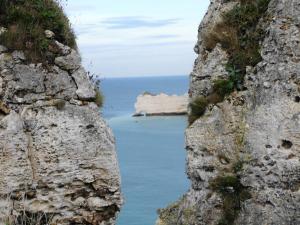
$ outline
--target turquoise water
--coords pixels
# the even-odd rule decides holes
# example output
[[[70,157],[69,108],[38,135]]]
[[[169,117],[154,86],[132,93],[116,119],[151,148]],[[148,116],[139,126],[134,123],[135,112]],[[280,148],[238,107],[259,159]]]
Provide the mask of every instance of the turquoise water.
[[[188,82],[187,76],[180,77],[167,77],[137,78],[107,79],[102,81],[101,88],[104,93],[106,102],[104,106],[103,113],[114,132],[117,143],[117,149],[121,172],[122,180],[122,190],[125,199],[125,203],[119,216],[117,225],[154,225],[157,217],[156,209],[164,207],[181,196],[188,188],[188,182],[185,173],[184,131],[187,124],[185,116],[163,117],[151,117],[147,118],[143,117],[135,118],[131,117],[134,111],[134,105],[137,95],[145,91],[149,91],[153,93],[183,94],[187,92]]]

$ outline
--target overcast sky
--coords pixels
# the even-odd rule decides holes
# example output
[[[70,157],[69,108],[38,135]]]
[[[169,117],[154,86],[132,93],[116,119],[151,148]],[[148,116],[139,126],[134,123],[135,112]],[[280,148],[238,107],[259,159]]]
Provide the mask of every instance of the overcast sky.
[[[193,51],[197,38],[197,28],[206,11],[210,0],[103,0],[67,0],[66,11],[70,19],[78,39],[77,41],[83,58],[83,62],[87,69],[103,78],[104,77],[143,76],[168,75],[185,75],[191,72],[193,63],[196,56]]]

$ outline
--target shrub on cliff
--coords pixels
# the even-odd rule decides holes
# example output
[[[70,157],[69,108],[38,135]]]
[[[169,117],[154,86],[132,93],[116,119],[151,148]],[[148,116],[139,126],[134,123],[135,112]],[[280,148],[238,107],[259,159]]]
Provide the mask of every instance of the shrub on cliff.
[[[203,115],[206,109],[209,104],[215,104],[224,100],[224,98],[235,90],[243,90],[243,83],[247,65],[248,66],[254,66],[262,60],[260,52],[260,42],[263,40],[265,32],[259,25],[259,21],[267,16],[266,14],[270,0],[239,0],[239,3],[230,10],[222,15],[222,21],[214,25],[214,27],[203,36],[203,40],[204,48],[208,51],[212,51],[219,42],[222,48],[227,52],[229,58],[226,69],[229,75],[227,79],[221,79],[213,81],[211,93],[207,96],[200,97],[202,101],[196,100],[190,104],[191,111],[189,117],[190,124]],[[234,0],[227,0],[224,2],[230,2]]]
[[[179,224],[184,225],[193,225],[197,224],[197,211],[196,206],[191,206],[183,208],[180,206],[184,205],[186,197],[184,196],[178,201],[172,204],[166,208],[164,209],[158,209],[157,212],[159,215],[159,219],[160,223],[158,224],[169,225]],[[180,224],[179,222],[179,218],[177,217],[180,217]]]
[[[29,62],[43,62],[47,61],[47,56],[46,51],[50,44],[50,40],[45,37],[44,30],[50,30],[54,32],[56,40],[75,49],[76,47],[75,36],[70,26],[69,20],[65,15],[58,1],[54,0],[0,0],[0,26],[5,27],[9,30],[0,36],[0,44],[3,44],[11,50],[23,50]]]
[[[102,93],[98,87],[95,88],[96,93],[95,100],[94,100],[96,104],[98,107],[102,107],[104,103],[104,97]]]
[[[238,216],[242,206],[242,203],[246,200],[251,198],[251,195],[247,188],[242,185],[239,177],[235,175],[225,175],[223,176],[219,176],[210,182],[210,188],[214,191],[218,192],[221,196],[223,201],[222,210],[223,208],[223,214],[218,223],[218,225],[229,225],[233,224]]]
[[[208,105],[207,97],[206,99],[204,96],[200,96],[196,98],[189,104],[190,110],[190,112],[188,120],[189,120],[189,124],[191,124],[201,116],[204,114]]]
[[[226,68],[229,73],[232,73],[232,70],[238,71],[239,75],[235,77],[239,79],[234,82],[236,88],[238,89],[236,85],[242,83],[246,70],[246,66],[254,66],[261,61],[260,48],[260,42],[264,37],[265,32],[259,25],[259,21],[266,16],[266,14],[270,0],[240,0],[239,3],[230,10],[222,15],[222,21],[214,26],[204,37],[204,47],[210,52],[219,42],[224,50],[226,50],[229,56],[229,61]],[[233,0],[227,0],[228,2]]]

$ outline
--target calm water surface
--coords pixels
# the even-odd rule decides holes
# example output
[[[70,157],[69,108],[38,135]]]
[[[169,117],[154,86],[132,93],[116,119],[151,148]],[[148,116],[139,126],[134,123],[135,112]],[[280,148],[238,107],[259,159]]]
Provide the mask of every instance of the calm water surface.
[[[157,217],[156,210],[164,207],[181,196],[188,188],[188,182],[185,173],[184,131],[187,125],[185,116],[167,117],[134,118],[130,116],[134,113],[134,105],[137,96],[145,91],[153,93],[182,94],[187,93],[188,81],[187,75],[180,77],[122,78],[106,79],[102,81],[101,86],[105,96],[105,104],[103,109],[103,113],[114,132],[117,143],[117,149],[121,172],[122,180],[122,190],[125,200],[125,204],[119,216],[117,225],[154,225]]]

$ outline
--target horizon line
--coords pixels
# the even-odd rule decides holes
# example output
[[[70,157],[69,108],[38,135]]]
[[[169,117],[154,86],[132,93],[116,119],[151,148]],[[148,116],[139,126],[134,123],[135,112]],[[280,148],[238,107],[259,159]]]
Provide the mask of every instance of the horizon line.
[[[137,76],[133,75],[127,76],[104,76],[98,75],[97,77],[101,79],[112,79],[129,78],[144,78],[161,77],[182,77],[187,76],[188,78],[189,74],[176,74],[174,75],[141,75]]]

